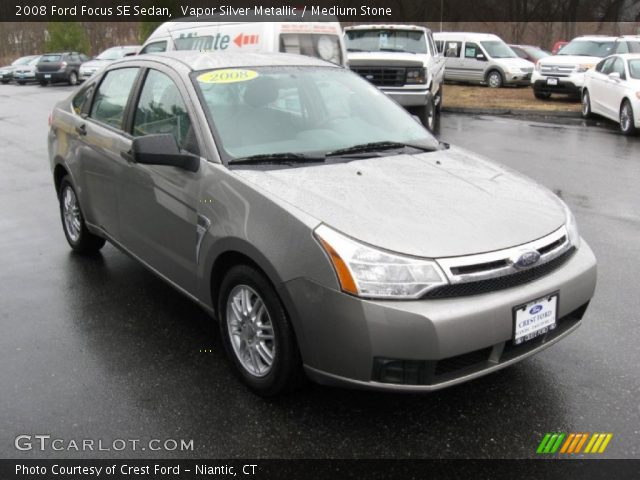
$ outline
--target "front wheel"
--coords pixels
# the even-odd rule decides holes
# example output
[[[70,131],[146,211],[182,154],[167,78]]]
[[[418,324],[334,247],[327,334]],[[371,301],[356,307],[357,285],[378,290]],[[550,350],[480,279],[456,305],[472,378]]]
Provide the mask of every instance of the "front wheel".
[[[620,109],[619,119],[620,127],[621,132],[625,135],[633,135],[637,133],[637,130],[634,123],[634,114],[632,106],[630,102],[625,99]]]
[[[542,92],[534,90],[534,95],[536,99],[542,100],[546,100],[550,99],[551,95],[550,93]]]
[[[68,176],[61,181],[60,188],[59,203],[63,230],[69,244],[74,251],[85,254],[98,252],[103,246],[106,240],[93,234],[87,229],[77,196]]]
[[[221,283],[218,307],[221,335],[225,349],[237,372],[246,385],[257,394],[263,396],[273,396],[293,389],[303,377],[300,357],[294,332],[284,307],[269,280],[259,270],[247,265],[237,265],[229,270]]]
[[[47,86],[48,82],[44,80],[40,80],[42,81],[39,81],[40,85],[43,87]]]
[[[581,111],[583,118],[590,118],[592,115],[591,107],[590,102],[590,96],[588,90],[585,89],[582,95],[582,107]]]
[[[487,76],[487,83],[489,87],[494,88],[501,88],[504,82],[502,74],[498,71],[496,70],[492,70]]]
[[[421,122],[429,131],[433,132],[435,131],[436,117],[436,111],[433,97],[429,96],[425,104],[417,109],[416,113]]]

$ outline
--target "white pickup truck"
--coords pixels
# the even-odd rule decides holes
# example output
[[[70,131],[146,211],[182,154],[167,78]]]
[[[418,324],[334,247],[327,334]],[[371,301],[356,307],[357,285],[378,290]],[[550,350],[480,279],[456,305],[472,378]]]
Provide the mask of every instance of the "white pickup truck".
[[[433,131],[442,103],[442,90],[445,60],[442,54],[438,52],[430,30],[424,27],[408,25],[361,25],[344,28],[349,67],[376,86],[411,112],[417,115],[425,126]]]

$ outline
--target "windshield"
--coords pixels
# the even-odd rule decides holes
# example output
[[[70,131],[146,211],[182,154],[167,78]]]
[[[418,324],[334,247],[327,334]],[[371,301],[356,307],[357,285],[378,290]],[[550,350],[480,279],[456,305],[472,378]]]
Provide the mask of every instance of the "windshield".
[[[631,77],[632,78],[636,79],[640,79],[640,59],[634,59],[628,61],[629,72]]]
[[[402,30],[387,30],[375,29],[373,30],[355,30],[347,31],[345,36],[347,51],[357,52],[360,51],[366,52],[389,51],[417,53],[427,53],[427,45],[423,31],[418,30],[414,31]]]
[[[481,44],[487,53],[491,58],[517,58],[517,55],[515,53],[508,45],[501,41],[482,41]]]
[[[538,60],[542,58],[544,58],[551,55],[551,53],[542,49],[535,47],[530,47],[526,46],[528,47],[522,47],[533,59]]]
[[[604,57],[613,53],[615,46],[615,42],[611,41],[578,40],[577,40],[574,40],[563,47],[562,50],[557,53],[557,55],[574,55],[581,56]]]
[[[221,151],[227,161],[245,157],[281,154],[319,156],[352,146],[378,142],[408,143],[431,149],[438,147],[438,141],[401,107],[368,82],[346,69],[326,67],[260,67],[248,69],[225,69],[195,73],[194,79],[211,122]]]
[[[104,51],[95,58],[98,60],[102,60],[111,61],[119,59],[123,57],[127,53],[126,50],[120,47],[113,47],[115,48],[110,48]]]
[[[29,56],[25,56],[27,57],[22,57],[16,60],[11,64],[14,66],[25,65],[30,63],[34,58],[35,57]]]
[[[53,54],[55,55],[43,55],[41,58],[41,62],[46,63],[55,62],[59,62],[61,58],[61,55],[57,55]]]

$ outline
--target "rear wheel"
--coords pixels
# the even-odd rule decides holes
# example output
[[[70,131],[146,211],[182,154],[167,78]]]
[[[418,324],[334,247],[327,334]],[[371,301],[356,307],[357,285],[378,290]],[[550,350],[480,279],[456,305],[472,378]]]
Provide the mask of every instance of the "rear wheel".
[[[62,224],[65,235],[69,244],[74,251],[81,253],[94,253],[101,249],[105,243],[104,239],[93,234],[87,229],[77,196],[73,187],[68,177],[64,177],[61,182],[59,199]]]
[[[547,93],[534,90],[534,95],[536,99],[545,100],[546,100],[550,99],[551,95],[550,93]]]
[[[273,396],[288,391],[297,386],[303,377],[301,361],[294,332],[286,311],[272,285],[265,275],[249,265],[237,265],[229,270],[221,283],[218,307],[221,335],[225,349],[237,372],[246,385],[260,396]]]
[[[78,83],[78,79],[77,74],[76,72],[72,71],[69,75],[68,81],[69,85],[74,86]]]
[[[590,118],[592,115],[591,107],[590,102],[590,96],[588,90],[585,89],[583,93],[582,94],[582,107],[581,111],[583,118]]]
[[[491,70],[487,75],[486,81],[489,87],[494,88],[499,88],[503,86],[504,80],[502,74],[497,70]]]
[[[634,122],[634,114],[632,106],[630,102],[625,99],[622,104],[620,110],[619,118],[620,128],[621,132],[626,135],[634,135],[637,131]]]

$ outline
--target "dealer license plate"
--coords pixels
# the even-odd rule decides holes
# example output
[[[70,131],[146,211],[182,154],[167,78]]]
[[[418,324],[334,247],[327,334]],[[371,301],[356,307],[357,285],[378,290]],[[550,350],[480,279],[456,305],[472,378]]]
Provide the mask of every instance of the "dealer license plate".
[[[45,79],[49,79],[51,78],[51,74],[45,74],[44,77]]]
[[[513,341],[515,345],[525,342],[556,328],[556,322],[558,298],[558,294],[553,294],[514,308],[514,336]]]
[[[558,79],[556,78],[548,78],[547,80],[547,84],[550,85],[558,85]]]

